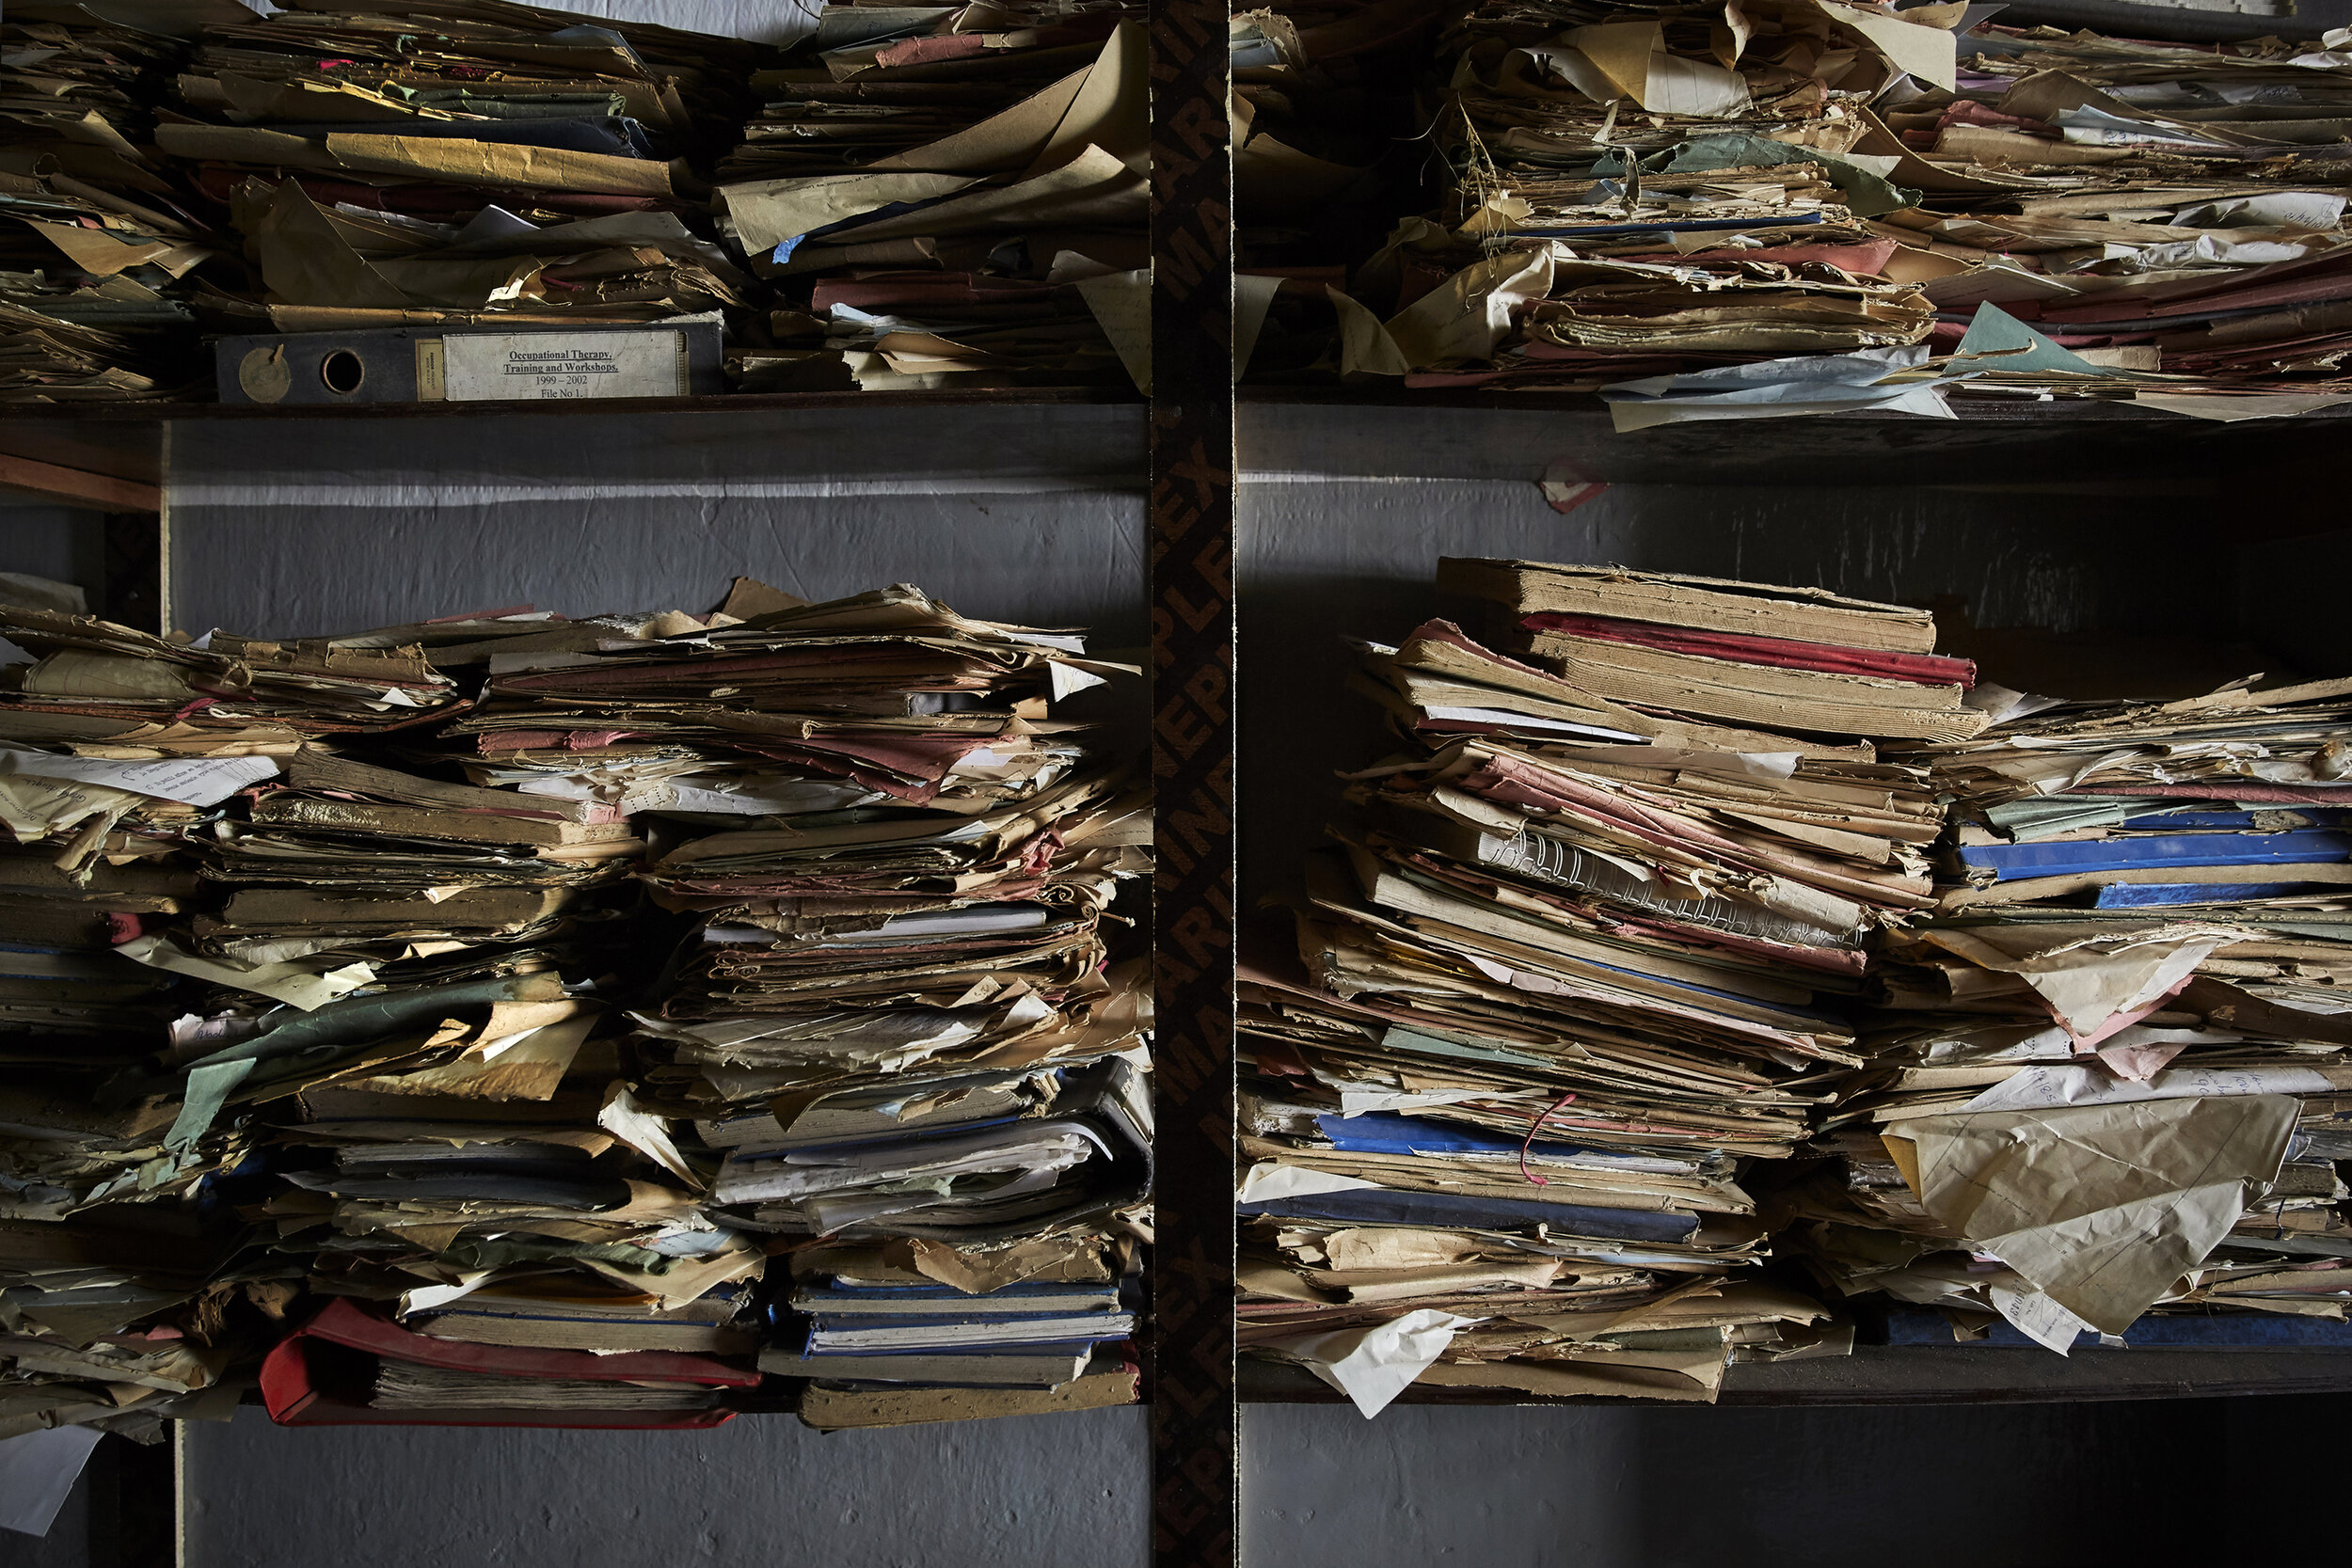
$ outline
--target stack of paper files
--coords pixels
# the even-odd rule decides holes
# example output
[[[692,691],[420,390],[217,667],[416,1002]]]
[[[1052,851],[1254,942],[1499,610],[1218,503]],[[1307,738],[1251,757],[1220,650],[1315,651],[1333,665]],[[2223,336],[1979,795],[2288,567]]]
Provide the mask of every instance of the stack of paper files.
[[[1911,264],[1941,273],[1924,286],[1946,312],[1986,299],[2104,363],[2209,381],[2211,390],[2340,392],[2352,263],[2342,216],[2352,176],[2342,123],[2352,98],[2352,56],[2343,39],[2314,44],[2265,39],[2220,46],[2168,44],[1991,24],[1961,38],[1956,80],[1883,108],[1909,150],[1895,180],[1922,187],[1916,205],[1886,219]]]
[[[2157,43],[1976,19],[1939,7],[1890,11],[1833,0],[1628,10],[1581,0],[1499,0],[1467,9],[1444,35],[1445,90],[1430,127],[1449,156],[1450,181],[1436,213],[1406,218],[1374,254],[1321,258],[1355,265],[1322,374],[1404,377],[1409,386],[1653,390],[1672,378],[1768,364],[1749,399],[1788,404],[1841,382],[1848,405],[1877,385],[1876,405],[1944,413],[1942,395],[1897,402],[1905,371],[1970,394],[2098,397],[2215,419],[2301,411],[2312,403],[2248,403],[2256,396],[2341,401],[2347,269],[2344,208],[2352,189],[2341,106],[2352,101],[2352,46],[2264,39],[2215,45]],[[1981,309],[2042,332],[1968,335]]]
[[[9,1229],[0,1250],[19,1339],[10,1418],[40,1408],[47,1420],[142,1419],[222,1383],[280,1327],[305,1270],[267,1253],[272,1232],[253,1233],[273,1184],[254,1176],[267,1138],[251,1107],[366,1062],[424,1057],[425,1038],[394,1042],[371,1004],[337,1010],[333,1000],[370,983],[368,965],[308,953],[240,951],[226,929],[209,953],[193,931],[219,901],[205,851],[246,793],[276,778],[312,736],[364,735],[453,704],[450,685],[398,651],[348,657],[223,636],[215,652],[69,615],[9,606],[6,636],[35,657],[11,669],[0,705],[10,868],[0,911],[13,997],[2,1046],[12,1065],[0,1178]],[[92,1411],[87,1383],[94,1377],[139,1390]]]
[[[25,1335],[72,1340],[16,1361],[20,1407],[110,1420],[128,1399],[90,1413],[91,1356],[147,1357],[123,1381],[177,1398],[212,1387],[328,1297],[359,1298],[449,1340],[585,1353],[678,1348],[747,1354],[755,1346],[761,1246],[705,1215],[699,1178],[632,1091],[636,1065],[612,1026],[641,923],[632,867],[645,847],[617,802],[521,788],[536,772],[469,782],[475,738],[449,739],[438,727],[475,707],[486,644],[551,635],[643,648],[656,632],[706,629],[709,617],[636,614],[574,624],[526,610],[278,643],[215,631],[199,645],[62,613],[8,606],[0,633],[26,654],[0,689],[0,800],[12,839],[0,925],[17,993],[1,1047],[16,1066],[0,1163],[10,1233],[0,1255]],[[425,1409],[450,1391],[408,1386],[385,1409]],[[152,1268],[121,1245],[147,1236]]]
[[[753,390],[848,384],[879,388],[1148,383],[1145,39],[1137,6],[1073,9],[1024,3],[946,8],[827,5],[813,38],[782,68],[754,77],[767,102],[718,172],[721,221],[755,273],[777,283],[766,341],[735,356],[739,384]]]
[[[1926,612],[1840,598],[1819,590],[1786,589],[1705,578],[1631,573],[1619,568],[1511,562],[1452,561],[1441,567],[1440,587],[1496,601],[1513,617],[1507,644],[1588,696],[1676,714],[1814,734],[1935,740],[1960,740],[1984,728],[1989,717],[1966,702],[1975,674],[1970,661],[1933,655],[1934,626]]]
[[[2031,1339],[2062,1350],[2084,1335],[2127,1337],[2143,1312],[2197,1317],[2254,1311],[2345,1322],[2352,1243],[2335,1161],[2352,1154],[2352,1039],[2340,997],[2352,952],[2344,887],[2352,852],[2337,763],[2352,716],[2352,682],[2324,681],[2265,689],[2252,680],[2180,702],[2058,703],[2011,694],[2001,722],[1970,741],[1914,754],[1953,801],[1951,840],[1940,857],[1936,912],[1888,945],[1870,1069],[1855,1078],[1817,1147],[1836,1163],[1791,1196],[1804,1246],[1825,1283],[1943,1310],[1966,1333],[2000,1316]]]
[[[1088,741],[1086,721],[1054,717],[1055,706],[1121,670],[1087,658],[1080,635],[973,620],[905,585],[817,605],[741,578],[720,613],[638,626],[544,622],[437,648],[435,658],[486,667],[482,701],[450,729],[471,746],[470,775],[532,801],[624,812],[650,847],[638,879],[658,907],[673,912],[675,947],[633,1008],[638,1079],[627,1116],[655,1124],[720,1232],[874,1243],[922,1239],[900,1270],[981,1298],[1070,1255],[1105,1260],[1149,1194],[1149,1118],[1142,1077],[1149,990],[1139,963],[1112,963],[1119,886],[1148,869],[1148,794]]]
[[[1443,85],[1430,126],[1450,166],[1439,211],[1405,219],[1379,252],[1359,265],[1352,294],[1337,298],[1341,330],[1334,366],[1343,376],[1403,375],[1410,385],[1591,388],[1629,377],[1782,356],[1918,344],[1936,321],[1916,272],[1888,264],[1902,246],[1878,233],[1876,221],[1913,203],[1887,154],[1901,149],[1867,106],[1910,79],[1950,80],[1956,12],[1890,12],[1837,0],[1767,0],[1764,4],[1635,10],[1582,0],[1495,0],[1462,12],[1439,40]]]
[[[151,28],[192,34],[201,20],[258,20],[237,0],[209,0],[178,8],[139,7],[137,26],[75,3],[11,5],[0,25],[0,215],[11,221],[0,225],[0,402],[107,402],[185,396],[205,370],[195,355],[199,277],[233,289],[238,272],[232,250],[181,170],[154,146],[157,110],[189,52],[188,39]]]
[[[1746,1274],[1768,1251],[1741,1163],[1788,1158],[1863,1058],[1848,1016],[1863,987],[1864,940],[1933,907],[1927,857],[1942,819],[1924,768],[1876,760],[1885,739],[1975,735],[1990,717],[1967,705],[1970,666],[1931,655],[1935,626],[1926,612],[1798,589],[1507,561],[1447,561],[1439,586],[1496,601],[1506,633],[1551,669],[1492,651],[1446,622],[1426,623],[1396,648],[1367,643],[1357,688],[1380,702],[1408,751],[1354,776],[1338,851],[1311,855],[1296,912],[1301,970],[1262,965],[1244,994],[1255,1066],[1245,1114],[1246,1341],[1326,1368],[1422,1312],[1458,1319],[1424,1380],[1528,1389],[1712,1398],[1730,1350],[1767,1354],[1836,1348],[1819,1307]]]
[[[703,1296],[671,1307],[658,1294],[605,1288],[601,1290],[558,1282],[550,1289],[528,1281],[505,1288],[475,1291],[442,1307],[418,1313],[412,1321],[419,1330],[434,1338],[486,1344],[583,1350],[603,1354],[647,1350],[733,1355],[745,1355],[756,1350],[760,1333],[750,1283],[721,1284]]]
[[[269,1280],[246,1278],[238,1264],[260,1249],[262,1240],[232,1213],[205,1212],[169,1201],[115,1201],[93,1204],[66,1220],[37,1212],[17,1195],[19,1136],[0,1154],[8,1174],[8,1212],[0,1219],[0,1284],[8,1311],[0,1339],[0,1438],[70,1424],[120,1433],[144,1442],[161,1437],[165,1419],[229,1419],[238,1400],[238,1372],[253,1365],[277,1333],[291,1290]],[[75,1131],[67,1120],[34,1120],[47,1142],[70,1142]],[[113,1134],[157,1144],[158,1129],[117,1126]]]
[[[703,169],[738,123],[750,45],[653,25],[596,19],[494,0],[429,6],[310,0],[266,19],[208,27],[178,82],[174,111],[156,131],[158,147],[193,168],[197,182],[241,236],[255,275],[250,294],[279,331],[344,330],[359,326],[651,321],[744,305],[748,283],[716,244],[688,222],[706,207]]]
[[[762,1370],[805,1382],[798,1406],[803,1421],[826,1429],[1057,1412],[1134,1402],[1139,1380],[1129,1344],[1136,1321],[1135,1238],[1067,1230],[980,1247],[921,1237],[818,1244],[792,1253],[789,1331],[760,1355]]]

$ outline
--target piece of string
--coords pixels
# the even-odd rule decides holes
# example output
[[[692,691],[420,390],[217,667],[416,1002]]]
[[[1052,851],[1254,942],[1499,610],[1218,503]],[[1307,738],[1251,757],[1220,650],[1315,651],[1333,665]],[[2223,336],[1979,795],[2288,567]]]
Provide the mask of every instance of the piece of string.
[[[1565,1094],[1533,1122],[1519,1152],[1518,1164],[1521,1174],[1529,1182],[1538,1185],[1549,1185],[1549,1178],[1529,1170],[1527,1162],[1534,1139],[1546,1121],[1578,1098],[1574,1091]]]

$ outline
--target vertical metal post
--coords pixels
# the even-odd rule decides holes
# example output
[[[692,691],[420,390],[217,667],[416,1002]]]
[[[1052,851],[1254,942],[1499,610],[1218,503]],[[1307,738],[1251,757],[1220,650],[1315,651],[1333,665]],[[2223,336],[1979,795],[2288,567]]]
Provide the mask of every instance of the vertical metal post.
[[[1234,876],[1233,801],[1234,671],[1232,600],[1233,551],[1232,210],[1228,6],[1204,0],[1152,0],[1152,213],[1153,364],[1150,436],[1150,505],[1154,678],[1152,755],[1157,800],[1155,909],[1158,1220],[1154,1288],[1156,1332],[1152,1393],[1154,1560],[1159,1568],[1230,1568],[1237,1550],[1232,1291],[1235,1233],[1232,1204]]]

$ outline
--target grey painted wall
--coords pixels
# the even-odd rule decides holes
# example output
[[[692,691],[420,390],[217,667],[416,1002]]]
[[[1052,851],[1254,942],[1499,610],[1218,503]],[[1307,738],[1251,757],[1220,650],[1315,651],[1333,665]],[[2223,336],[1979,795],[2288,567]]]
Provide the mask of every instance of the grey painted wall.
[[[103,562],[101,515],[60,506],[21,496],[0,494],[0,571],[36,576],[83,586],[93,606],[100,602]]]
[[[2110,1404],[1792,1411],[1392,1407],[1373,1423],[1339,1407],[1257,1408],[1248,1412],[1244,1568],[1406,1568],[1456,1563],[1483,1568],[2120,1568],[2198,1563],[2240,1564],[2324,1546],[2340,1533],[2333,1513],[2348,1402],[2328,1397]]]
[[[248,1408],[228,1426],[193,1427],[189,1466],[191,1562],[195,1568],[981,1568],[981,1564],[1141,1564],[1147,1553],[1148,1457],[1141,1410],[1119,1410],[959,1425],[818,1435],[788,1418],[742,1418],[711,1432],[616,1433],[413,1429],[281,1429]]]

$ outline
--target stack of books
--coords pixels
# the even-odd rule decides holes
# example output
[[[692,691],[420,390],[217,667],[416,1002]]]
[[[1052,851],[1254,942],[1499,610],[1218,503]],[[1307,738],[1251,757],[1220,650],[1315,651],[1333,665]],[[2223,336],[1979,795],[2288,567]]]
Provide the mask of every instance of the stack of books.
[[[1126,1346],[1139,1320],[1120,1282],[1058,1282],[1031,1277],[976,1299],[964,1290],[917,1275],[923,1283],[894,1282],[887,1259],[836,1255],[817,1259],[812,1268],[870,1269],[874,1274],[822,1273],[791,1293],[800,1348],[773,1348],[760,1356],[762,1370],[812,1381],[800,1410],[808,1424],[828,1428],[1088,1408],[1133,1402],[1136,1370]]]

